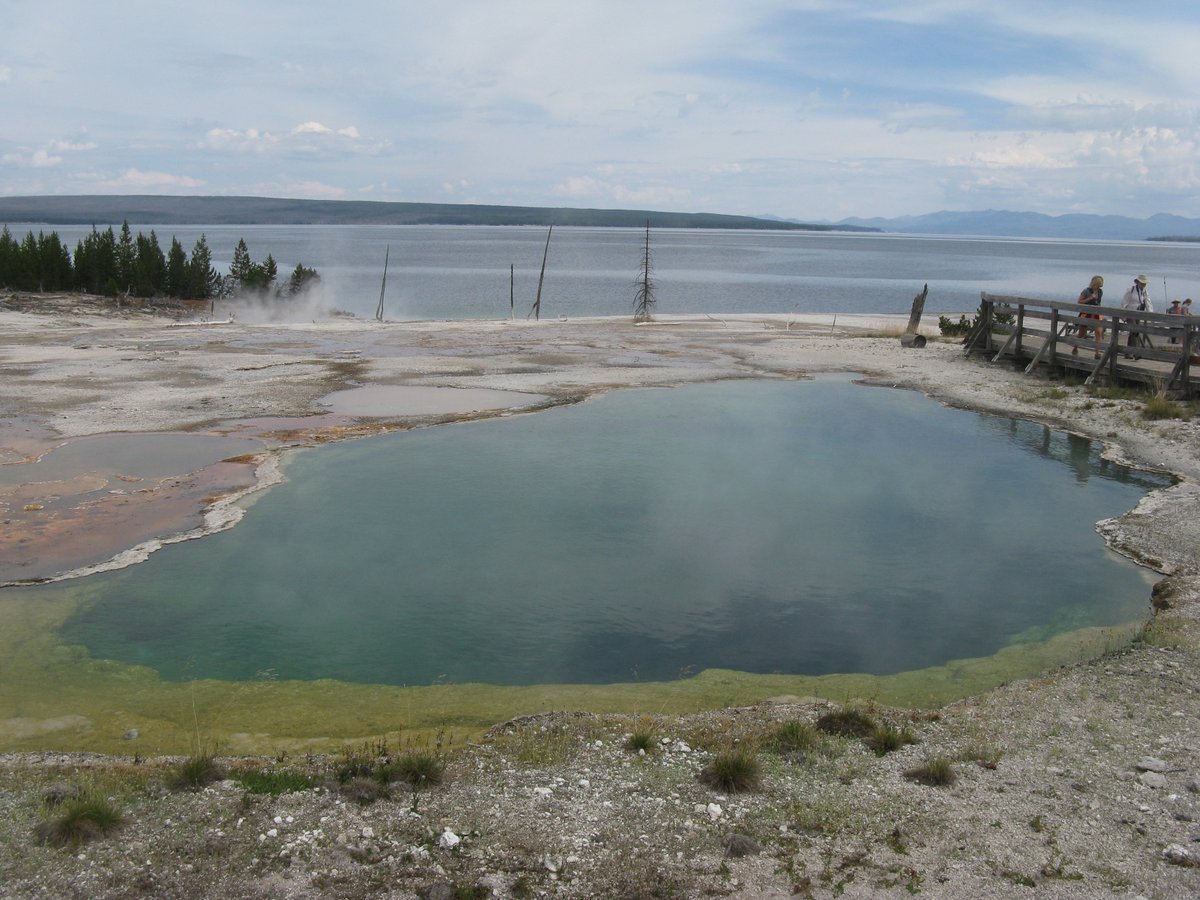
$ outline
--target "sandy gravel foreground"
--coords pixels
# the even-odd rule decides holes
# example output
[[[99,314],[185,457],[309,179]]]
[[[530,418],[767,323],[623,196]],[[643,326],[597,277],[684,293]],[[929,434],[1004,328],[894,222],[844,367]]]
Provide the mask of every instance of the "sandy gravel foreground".
[[[223,759],[228,777],[196,792],[169,789],[178,760],[14,752],[0,758],[0,897],[700,897],[1200,897],[1200,658],[1197,627],[1200,443],[1194,421],[1142,419],[1140,400],[1106,397],[963,357],[957,344],[932,341],[924,350],[902,350],[889,322],[827,317],[701,317],[636,327],[626,320],[377,324],[353,320],[287,325],[183,325],[137,314],[101,315],[65,300],[59,306],[8,301],[0,312],[0,461],[30,460],[66,438],[116,431],[233,434],[261,439],[267,459],[276,448],[440,421],[463,412],[357,418],[331,414],[319,401],[334,390],[387,385],[514,391],[537,396],[528,409],[626,386],[665,385],[727,377],[799,377],[815,371],[851,370],[881,384],[921,390],[947,403],[1034,419],[1103,440],[1115,458],[1176,473],[1182,480],[1101,529],[1113,546],[1164,573],[1140,640],[1116,653],[927,713],[868,707],[871,716],[909,730],[917,742],[879,757],[856,738],[826,738],[804,752],[787,752],[775,740],[781,722],[813,722],[832,706],[816,699],[774,698],[753,707],[674,717],[556,714],[500,725],[471,748],[453,748],[442,784],[417,792],[397,781],[371,803],[337,779],[345,757]],[[38,842],[33,829],[56,814],[51,802],[80,789],[111,798],[125,818],[118,831],[82,847],[61,849]],[[755,747],[762,767],[758,789],[735,792],[707,786],[697,777],[723,750]],[[310,779],[311,786],[273,796],[248,790],[242,777],[247,769],[285,770]],[[953,762],[954,784],[932,788],[907,779],[905,772],[938,756]],[[1,494],[5,535],[11,538],[40,500]],[[655,737],[645,756],[626,748],[629,735],[645,730]],[[2,729],[29,718],[10,714]]]

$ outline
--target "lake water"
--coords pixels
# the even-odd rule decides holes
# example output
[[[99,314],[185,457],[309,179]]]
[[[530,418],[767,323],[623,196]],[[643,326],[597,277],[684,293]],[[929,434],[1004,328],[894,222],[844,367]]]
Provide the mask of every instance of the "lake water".
[[[1094,273],[1106,276],[1110,303],[1115,303],[1137,273],[1149,273],[1154,302],[1161,303],[1164,277],[1172,298],[1199,294],[1200,245],[1188,244],[785,232],[662,230],[651,233],[658,316],[691,313],[905,313],[926,281],[931,288],[926,308],[930,313],[971,311],[978,306],[980,291],[1073,301]],[[385,314],[390,319],[506,318],[510,310],[510,264],[515,270],[515,315],[524,318],[534,302],[546,235],[545,228],[482,226],[197,226],[156,226],[160,244],[167,249],[174,234],[189,253],[200,234],[205,233],[218,270],[226,273],[238,238],[244,237],[256,262],[273,254],[284,277],[299,263],[319,269],[327,304],[362,316],[373,317],[378,301],[386,247],[391,247]],[[543,318],[631,314],[644,237],[637,229],[554,228],[541,300]],[[9,227],[18,237],[31,229],[56,230],[71,249],[89,228],[14,223]],[[132,230],[148,233],[153,226],[131,224]]]
[[[165,548],[137,567],[86,579],[87,604],[63,629],[64,640],[86,646],[92,655],[151,667],[169,679],[251,679],[266,669],[283,678],[414,685],[438,683],[601,683],[676,679],[711,667],[762,673],[900,672],[991,653],[1009,644],[1088,626],[1124,624],[1145,614],[1148,573],[1105,549],[1093,523],[1127,510],[1166,480],[1102,460],[1092,442],[1027,423],[945,408],[915,393],[854,385],[847,376],[824,376],[813,382],[738,381],[653,390],[622,390],[579,405],[520,416],[399,433],[298,452],[286,468],[290,479],[257,500],[235,530]],[[28,589],[40,592],[82,589],[69,583]]]

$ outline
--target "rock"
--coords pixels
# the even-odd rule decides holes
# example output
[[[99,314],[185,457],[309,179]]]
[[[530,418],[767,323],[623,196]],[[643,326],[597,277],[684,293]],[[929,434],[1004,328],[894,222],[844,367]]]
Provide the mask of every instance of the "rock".
[[[137,739],[139,735],[139,731],[135,728],[131,728],[122,734],[122,739],[126,741],[131,741]]]
[[[1154,789],[1161,789],[1167,787],[1167,780],[1165,776],[1157,772],[1151,771],[1145,771],[1139,776],[1138,781],[1145,786]]]
[[[726,836],[722,842],[726,855],[732,857],[743,857],[753,855],[757,855],[762,852],[762,847],[755,841],[747,835],[737,833],[733,833]]]
[[[438,840],[438,846],[442,849],[451,850],[459,846],[462,839],[448,828],[446,828]]]
[[[452,884],[442,882],[425,887],[421,890],[418,895],[422,900],[454,900],[458,895],[457,888]]]
[[[1175,592],[1174,587],[1169,578],[1163,578],[1152,587],[1151,600],[1152,607],[1156,610],[1166,610],[1172,608],[1171,598]]]
[[[709,803],[706,808],[706,812],[714,822],[722,816],[723,810],[720,804],[714,803]]]
[[[1184,866],[1191,866],[1200,865],[1200,861],[1186,848],[1181,845],[1176,844],[1172,844],[1163,849],[1161,854],[1163,859],[1172,864]]]
[[[1168,763],[1160,759],[1152,757],[1144,757],[1134,766],[1137,770],[1147,772],[1166,773],[1170,767]]]

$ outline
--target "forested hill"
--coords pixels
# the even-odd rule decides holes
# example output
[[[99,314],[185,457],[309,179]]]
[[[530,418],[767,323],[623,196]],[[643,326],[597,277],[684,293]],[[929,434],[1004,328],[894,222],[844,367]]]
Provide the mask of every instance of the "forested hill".
[[[732,215],[648,211],[393,202],[308,200],[248,197],[119,195],[0,197],[0,222],[28,222],[52,224],[118,225],[126,221],[140,225],[233,224],[530,225],[637,227],[674,228],[712,228],[831,231],[873,231],[878,229],[826,224],[816,225]]]

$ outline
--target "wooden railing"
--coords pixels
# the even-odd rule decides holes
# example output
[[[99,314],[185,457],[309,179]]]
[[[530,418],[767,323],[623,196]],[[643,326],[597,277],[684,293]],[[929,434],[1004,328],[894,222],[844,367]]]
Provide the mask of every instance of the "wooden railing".
[[[1085,383],[1092,383],[1099,377],[1163,383],[1165,389],[1189,397],[1200,387],[1193,381],[1192,366],[1200,372],[1200,359],[1192,356],[1200,351],[1200,318],[1124,309],[1112,306],[1091,306],[1070,302],[1041,300],[983,293],[977,321],[964,342],[966,353],[982,349],[995,361],[1007,356],[1020,361],[1029,360],[1024,370],[1028,373],[1040,365],[1088,371]]]

